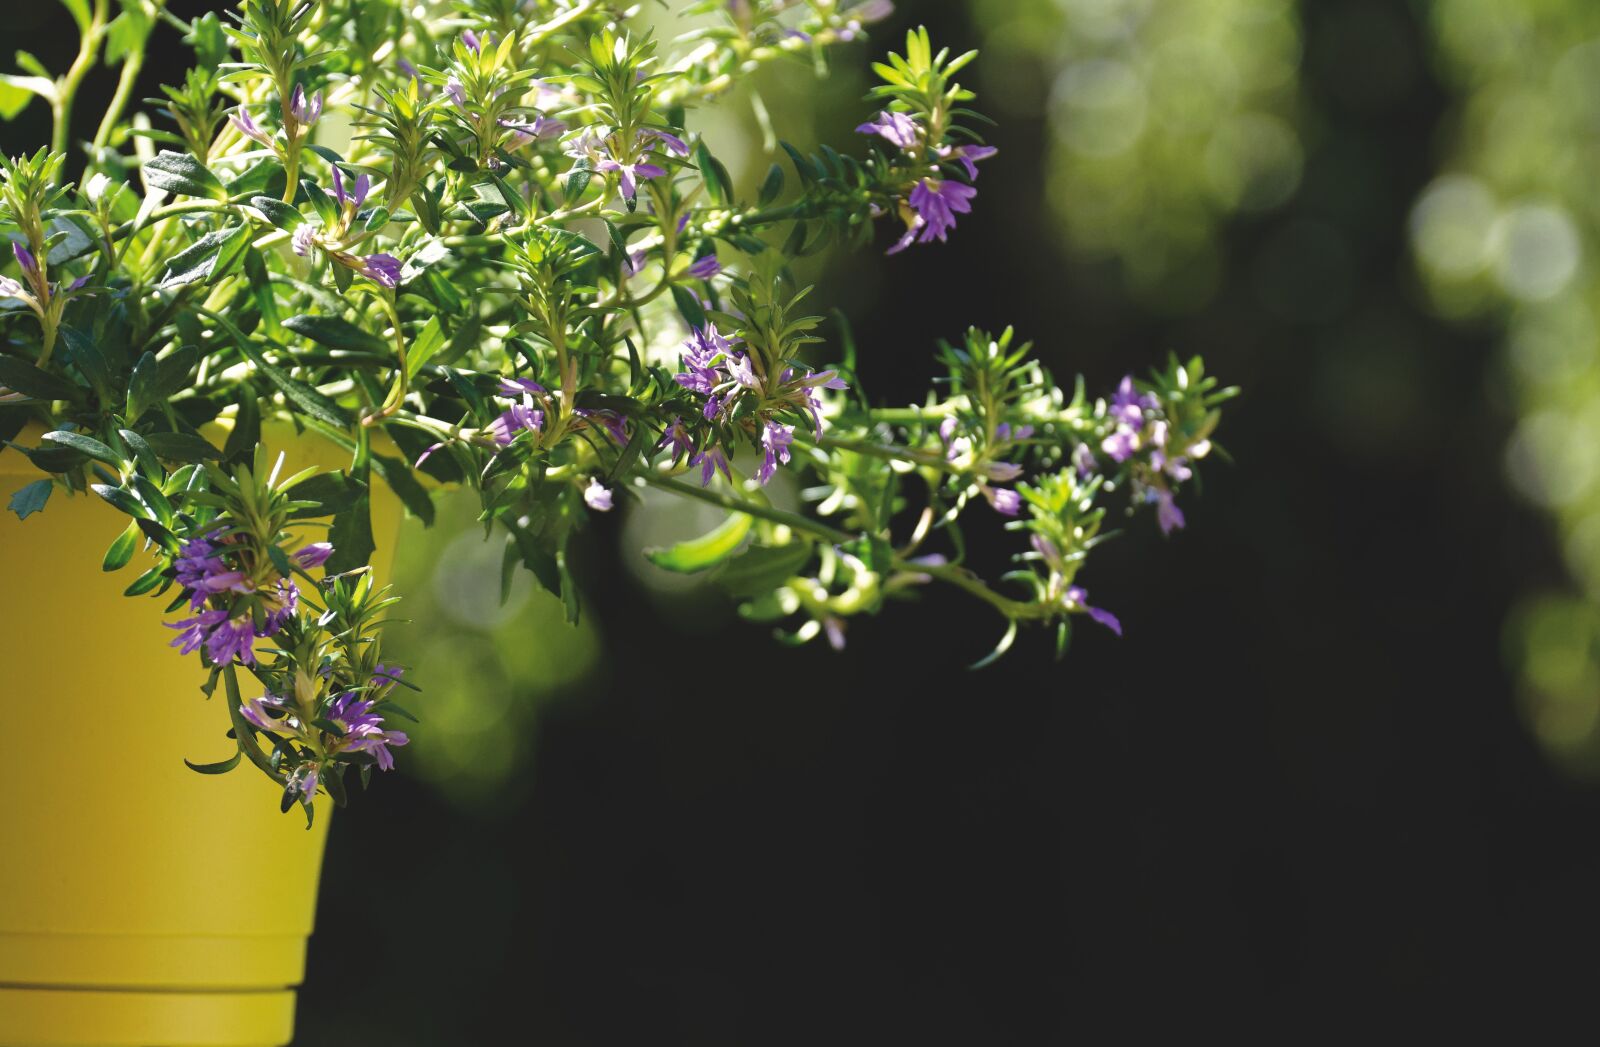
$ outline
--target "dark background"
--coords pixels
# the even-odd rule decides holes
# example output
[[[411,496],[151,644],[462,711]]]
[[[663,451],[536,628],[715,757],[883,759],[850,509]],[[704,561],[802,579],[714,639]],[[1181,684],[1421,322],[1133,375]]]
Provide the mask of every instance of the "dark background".
[[[582,691],[545,704],[527,774],[492,803],[468,810],[406,775],[386,776],[333,829],[296,1043],[457,1044],[525,1038],[552,1045],[901,1043],[1056,1044],[1115,1022],[1125,1033],[1179,1018],[1245,1031],[1293,1014],[1293,1027],[1321,1025],[1378,1001],[1474,1001],[1447,1014],[1582,997],[1600,974],[1598,795],[1550,770],[1515,710],[1500,634],[1516,593],[1563,577],[1548,524],[1507,494],[1501,459],[1511,419],[1494,393],[1495,336],[1436,322],[1411,274],[1404,232],[1409,206],[1437,168],[1436,127],[1447,110],[1410,7],[1334,1],[1305,4],[1304,97],[1318,127],[1299,192],[1271,215],[1233,222],[1223,247],[1228,275],[1209,306],[1176,317],[1133,303],[1109,268],[1073,261],[1041,218],[1042,125],[1013,119],[995,131],[976,209],[945,246],[883,260],[879,248],[837,262],[818,298],[849,305],[869,390],[888,403],[919,398],[936,338],[1009,323],[1039,342],[1059,376],[1082,370],[1101,388],[1176,351],[1203,353],[1212,371],[1245,388],[1219,434],[1234,463],[1210,461],[1186,531],[1166,541],[1144,520],[1100,552],[1085,581],[1128,627],[1124,640],[1083,626],[1064,665],[1032,634],[994,669],[965,672],[1001,631],[979,606],[942,592],[851,629],[849,650],[785,649],[736,621],[702,633],[674,628],[619,564],[613,519],[596,529],[582,557],[604,656]],[[55,68],[73,45],[63,12],[42,2],[8,12],[13,33]],[[942,41],[977,41],[960,2],[902,3]],[[41,106],[4,130],[10,151],[48,139]],[[157,76],[180,68],[173,33],[159,32]],[[1320,251],[1307,228],[1337,229],[1343,251]],[[1371,92],[1372,60],[1387,62],[1391,92]]]

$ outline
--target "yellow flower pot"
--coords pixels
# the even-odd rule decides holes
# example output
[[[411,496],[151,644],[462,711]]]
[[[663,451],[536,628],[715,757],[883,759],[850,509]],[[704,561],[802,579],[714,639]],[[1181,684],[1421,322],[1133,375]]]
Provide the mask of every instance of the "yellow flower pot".
[[[43,512],[22,521],[3,507],[17,489],[41,476],[20,453],[0,451],[0,578],[5,601],[0,620],[0,764],[10,794],[0,809],[0,1039],[5,1047],[168,1047],[275,1047],[289,1042],[332,803],[320,795],[312,830],[298,808],[279,814],[279,789],[246,762],[224,775],[202,776],[183,765],[223,760],[233,753],[223,688],[209,702],[198,688],[206,676],[198,658],[172,650],[161,612],[170,598],[124,597],[145,556],[120,573],[103,573],[100,557],[128,520],[100,498],[55,490]],[[296,436],[286,428],[266,431],[269,450],[286,452],[286,468],[347,466],[349,456],[315,436]],[[379,578],[385,577],[402,510],[387,489],[373,488]]]

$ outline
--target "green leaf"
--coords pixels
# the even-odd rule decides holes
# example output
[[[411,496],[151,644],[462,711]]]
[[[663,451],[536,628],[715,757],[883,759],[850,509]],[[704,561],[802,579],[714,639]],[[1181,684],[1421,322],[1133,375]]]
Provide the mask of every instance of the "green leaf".
[[[758,199],[760,205],[765,206],[773,202],[781,195],[785,182],[785,178],[783,170],[779,164],[773,162],[760,187]]]
[[[0,356],[0,385],[34,399],[49,401],[78,399],[80,388],[51,373],[44,371],[30,363],[11,357]]]
[[[27,484],[12,494],[7,507],[16,514],[19,519],[26,519],[29,515],[43,510],[53,489],[53,482],[48,479],[41,479]]]
[[[395,493],[410,512],[431,527],[434,520],[434,507],[428,492],[416,478],[408,466],[401,460],[374,453],[370,456],[373,468]]]
[[[89,0],[60,0],[62,6],[66,8],[76,23],[80,33],[85,35],[89,32],[91,20],[89,5]]]
[[[71,326],[63,326],[60,331],[61,340],[65,348],[65,356],[78,371],[89,383],[103,403],[112,404],[121,400],[122,396],[116,389],[110,365],[93,335]]]
[[[142,595],[156,589],[164,580],[161,566],[151,568],[142,574],[124,590],[124,596],[132,597]]]
[[[705,311],[693,293],[686,288],[673,284],[671,291],[674,302],[681,316],[694,329],[704,328],[706,321]]]
[[[102,484],[91,484],[91,489],[109,503],[121,511],[137,519],[146,519],[149,515],[148,510],[132,495],[121,488]]]
[[[351,510],[362,498],[367,490],[366,486],[359,481],[342,473],[330,472],[313,476],[297,484],[291,489],[293,500],[297,503],[312,503],[312,505],[293,510],[290,514],[291,519],[317,518],[337,515]]]
[[[755,598],[769,593],[802,570],[813,557],[813,545],[803,541],[797,541],[777,546],[753,545],[726,562],[712,577],[716,584],[733,596],[741,598]]]
[[[122,12],[106,26],[105,64],[109,66],[117,63],[129,56],[142,51],[153,24],[142,3],[124,1]]]
[[[233,756],[225,760],[214,763],[204,764],[196,764],[184,758],[184,763],[192,770],[198,773],[212,775],[226,773],[238,765],[242,757],[242,751],[236,751]]]
[[[201,355],[200,351],[195,345],[184,345],[163,358],[158,363],[153,402],[161,402],[169,399],[178,392],[188,387]]]
[[[299,315],[283,320],[282,326],[329,348],[385,355],[391,351],[391,345],[380,337],[336,316]]]
[[[570,570],[566,551],[564,536],[562,545],[556,552],[556,562],[561,582],[561,595],[567,623],[575,626],[580,620],[580,607],[579,590]]]
[[[231,336],[240,350],[272,384],[278,388],[295,406],[312,417],[344,429],[349,429],[353,423],[345,410],[324,394],[296,380],[279,368],[271,364],[249,338],[227,319],[218,315],[216,320]]]
[[[286,231],[293,231],[305,222],[305,218],[297,208],[274,197],[259,195],[251,198],[250,205],[259,212],[273,225]]]
[[[590,160],[585,156],[576,161],[566,180],[565,191],[566,202],[569,207],[576,200],[581,197],[588,187],[593,174]]]
[[[54,85],[50,81],[35,77],[25,77],[12,74],[0,74],[0,120],[10,121],[20,114],[37,95],[47,98],[54,94]]]
[[[130,523],[106,551],[102,564],[102,570],[109,573],[118,570],[127,565],[138,545],[142,534],[137,523]]]
[[[1009,622],[1008,629],[996,646],[988,655],[969,666],[970,671],[984,668],[994,663],[1008,651],[1014,642],[1018,632],[1018,622],[1014,619]]]
[[[150,477],[159,477],[163,475],[163,471],[153,450],[142,436],[130,429],[118,429],[118,434],[126,444],[141,468]]]
[[[219,178],[192,155],[163,150],[143,166],[145,181],[150,185],[173,193],[223,201],[227,200],[227,194]]]
[[[250,384],[241,384],[237,402],[238,406],[233,425],[224,444],[223,457],[224,462],[248,461],[261,439],[260,413],[258,399],[255,389]]]
[[[736,512],[714,530],[698,538],[679,543],[666,549],[653,548],[645,550],[644,555],[659,568],[679,573],[695,573],[712,567],[733,555],[750,532],[753,522],[752,517]]]
[[[196,434],[165,432],[153,432],[145,435],[146,442],[159,457],[167,460],[187,463],[219,459],[222,454],[206,440]]]
[[[328,539],[335,550],[324,566],[325,574],[332,575],[369,566],[375,546],[371,525],[370,502],[368,495],[364,491],[353,506],[335,516]]]
[[[62,446],[44,446],[37,448],[26,448],[14,443],[8,445],[25,455],[36,468],[49,473],[65,473],[73,471],[86,463],[89,459],[77,450]]]
[[[518,525],[505,518],[501,519],[515,541],[508,551],[513,547],[524,564],[546,590],[558,596],[562,593],[562,573],[553,554],[543,548],[529,529]],[[509,579],[503,576],[503,594],[508,591]]]
[[[140,356],[133,367],[129,381],[126,400],[126,421],[130,424],[134,423],[157,401],[156,392],[159,370],[159,366],[153,354],[147,351]]]
[[[60,430],[45,433],[42,439],[71,448],[115,468],[121,468],[124,463],[123,459],[111,448],[97,439],[73,432]]]
[[[732,181],[725,167],[711,155],[703,140],[696,147],[695,158],[710,197],[718,206],[725,207],[732,206]]]
[[[241,259],[250,241],[251,229],[250,225],[239,225],[205,234],[192,245],[168,259],[167,268],[158,286],[162,289],[171,289],[223,275],[234,260]]]
[[[428,361],[446,344],[442,331],[438,315],[436,312],[417,335],[413,337],[408,347],[406,361],[408,378],[413,378]]]

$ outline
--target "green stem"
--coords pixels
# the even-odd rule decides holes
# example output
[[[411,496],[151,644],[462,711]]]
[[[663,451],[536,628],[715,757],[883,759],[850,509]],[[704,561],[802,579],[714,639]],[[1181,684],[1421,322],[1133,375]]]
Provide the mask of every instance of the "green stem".
[[[229,714],[238,748],[255,766],[281,785],[286,785],[287,777],[273,768],[268,757],[256,742],[254,728],[244,719],[241,709],[242,702],[234,665],[230,662],[222,668]]]
[[[143,49],[130,52],[124,60],[116,91],[95,134],[92,145],[95,153],[108,144],[115,127],[127,105],[144,62]]]
[[[956,475],[965,475],[970,471],[950,463],[940,454],[897,445],[879,444],[870,441],[826,436],[819,441],[808,440],[798,433],[795,440],[827,449],[839,449],[892,461],[908,461],[919,465],[937,469]]]
[[[730,510],[784,525],[833,544],[838,544],[854,540],[857,536],[794,513],[753,503],[719,491],[700,487],[648,471],[642,471],[637,474],[648,484],[681,496],[699,500]]]
[[[56,99],[52,107],[53,117],[52,151],[64,153],[67,149],[70,132],[71,117],[76,94],[84,78],[92,66],[100,48],[108,13],[108,0],[96,0],[90,23],[81,36],[79,51],[71,66],[58,83]]]
[[[995,592],[967,569],[957,566],[945,564],[909,564],[896,556],[895,566],[906,571],[921,573],[953,585],[989,604],[1009,618],[1018,619],[1047,618],[1054,612],[1049,608],[1035,603],[1025,603],[1007,598]]]

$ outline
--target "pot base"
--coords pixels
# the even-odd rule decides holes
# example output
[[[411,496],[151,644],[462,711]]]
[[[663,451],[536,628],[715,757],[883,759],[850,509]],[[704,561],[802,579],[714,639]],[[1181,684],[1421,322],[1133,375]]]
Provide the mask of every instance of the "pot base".
[[[295,997],[291,991],[233,993],[214,992],[41,989],[0,987],[0,1042],[12,1047],[173,1047],[275,1047],[288,1042],[292,1035]]]

